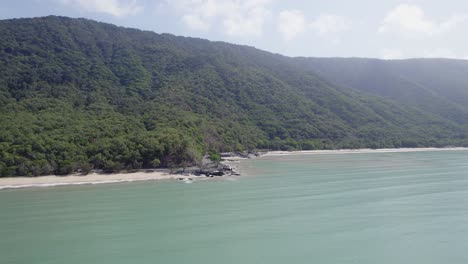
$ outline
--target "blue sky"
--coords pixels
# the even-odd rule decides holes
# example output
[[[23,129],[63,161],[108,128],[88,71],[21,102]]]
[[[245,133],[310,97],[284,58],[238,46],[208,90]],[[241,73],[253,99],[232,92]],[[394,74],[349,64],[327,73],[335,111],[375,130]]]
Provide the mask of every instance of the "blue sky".
[[[351,0],[303,1],[291,0],[287,1],[273,0],[1,0],[0,5],[0,19],[53,15],[60,15],[72,17],[83,17],[124,26],[154,31],[158,33],[171,33],[177,35],[197,37],[253,46],[265,50],[290,56],[339,57],[367,57],[391,59],[422,57],[439,57],[468,59],[468,1],[406,0]]]

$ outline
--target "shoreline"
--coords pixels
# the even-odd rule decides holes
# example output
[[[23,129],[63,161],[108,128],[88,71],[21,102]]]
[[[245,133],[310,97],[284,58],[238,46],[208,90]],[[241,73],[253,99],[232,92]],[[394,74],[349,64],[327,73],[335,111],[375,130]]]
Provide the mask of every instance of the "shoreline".
[[[48,187],[72,185],[89,185],[111,183],[136,182],[138,181],[161,180],[181,180],[188,181],[198,176],[193,175],[177,174],[170,173],[169,170],[149,170],[147,171],[142,171],[127,173],[122,173],[102,174],[94,172],[86,175],[74,174],[63,176],[54,175],[30,177],[16,177],[0,178],[0,190],[5,189],[13,189],[33,187]]]
[[[355,154],[378,153],[401,153],[420,152],[443,151],[467,151],[468,147],[447,147],[441,148],[430,147],[426,148],[393,148],[371,149],[367,148],[359,149],[348,149],[326,150],[312,150],[290,151],[269,151],[262,154],[261,156],[283,156],[288,155],[309,154],[314,155],[321,154],[325,155],[330,154]]]
[[[13,189],[35,187],[49,187],[73,185],[88,185],[112,183],[118,183],[157,180],[157,181],[166,180],[180,180],[189,183],[194,179],[207,180],[214,179],[190,174],[170,173],[169,169],[155,169],[153,170],[145,170],[127,173],[122,172],[110,174],[104,174],[95,172],[85,175],[73,174],[65,176],[58,176],[54,175],[31,177],[14,177],[0,178],[0,190],[7,189]],[[257,157],[272,156],[278,156],[301,155],[305,154],[312,155],[349,154],[380,153],[395,153],[418,152],[441,151],[467,151],[468,148],[462,147],[449,147],[445,148],[400,148],[378,149],[350,149],[328,150],[285,151],[272,151],[262,152]],[[237,164],[243,160],[256,157],[256,156],[243,157],[233,156],[223,158],[222,164],[229,166],[237,171],[238,167]],[[233,175],[216,176],[215,178],[220,179],[234,176]]]

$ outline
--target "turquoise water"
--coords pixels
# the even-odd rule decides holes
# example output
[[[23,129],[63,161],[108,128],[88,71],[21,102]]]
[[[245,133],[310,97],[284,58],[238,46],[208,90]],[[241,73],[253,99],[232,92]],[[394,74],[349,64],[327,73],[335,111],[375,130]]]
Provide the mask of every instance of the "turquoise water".
[[[271,156],[245,161],[241,166],[250,176],[227,180],[197,182],[190,184],[179,182],[148,182],[45,188],[32,188],[0,191],[0,263],[204,263],[413,263],[468,263],[468,151],[442,151],[438,152],[395,153]]]

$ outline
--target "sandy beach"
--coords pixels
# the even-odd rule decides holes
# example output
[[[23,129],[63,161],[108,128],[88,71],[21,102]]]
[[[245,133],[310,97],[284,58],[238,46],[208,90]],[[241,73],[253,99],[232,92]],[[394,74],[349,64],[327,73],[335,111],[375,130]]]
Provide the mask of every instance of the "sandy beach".
[[[0,178],[0,189],[35,187],[46,187],[68,185],[96,184],[140,181],[153,180],[169,180],[184,179],[192,177],[188,175],[174,174],[170,174],[169,171],[163,170],[156,170],[152,171],[143,171],[128,173],[102,174],[92,173],[86,175],[80,175],[74,174],[66,176],[50,176],[28,177],[18,177]]]
[[[329,150],[319,150],[297,151],[269,151],[262,155],[263,156],[286,155],[311,154],[342,154],[365,153],[396,153],[407,152],[442,151],[457,151],[468,150],[468,148],[462,147],[450,147],[448,148],[400,148],[378,149],[351,149]]]

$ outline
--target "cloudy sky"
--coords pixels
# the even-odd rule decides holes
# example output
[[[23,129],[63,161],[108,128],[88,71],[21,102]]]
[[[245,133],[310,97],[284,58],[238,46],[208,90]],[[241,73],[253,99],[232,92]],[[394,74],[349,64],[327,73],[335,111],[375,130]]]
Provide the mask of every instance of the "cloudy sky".
[[[205,38],[252,46],[273,52],[291,56],[337,57],[369,57],[391,59],[422,57],[440,57],[468,59],[468,1],[458,0],[351,0],[311,0],[307,1],[291,0],[286,1],[282,0],[0,0],[0,19],[54,15],[60,15],[72,17],[83,17],[128,27],[138,28],[162,33]]]

